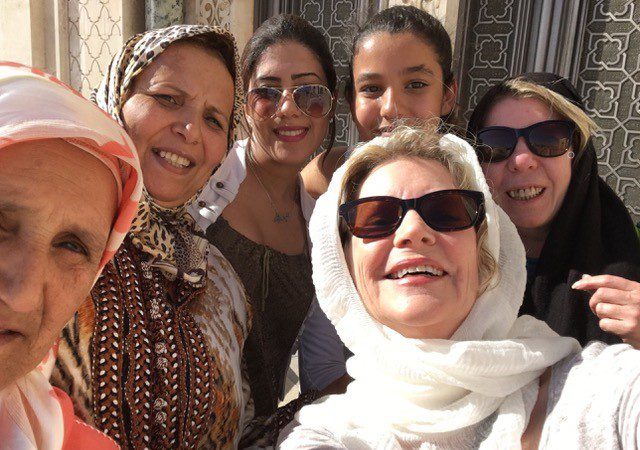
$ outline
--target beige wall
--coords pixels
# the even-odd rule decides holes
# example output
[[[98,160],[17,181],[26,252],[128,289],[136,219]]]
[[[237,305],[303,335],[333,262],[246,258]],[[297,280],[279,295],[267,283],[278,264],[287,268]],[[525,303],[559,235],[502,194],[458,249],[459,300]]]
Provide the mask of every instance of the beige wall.
[[[42,30],[43,23],[42,6],[43,1],[33,0],[2,0],[0,4],[0,60],[11,60],[43,69],[45,64],[44,57],[44,38]]]

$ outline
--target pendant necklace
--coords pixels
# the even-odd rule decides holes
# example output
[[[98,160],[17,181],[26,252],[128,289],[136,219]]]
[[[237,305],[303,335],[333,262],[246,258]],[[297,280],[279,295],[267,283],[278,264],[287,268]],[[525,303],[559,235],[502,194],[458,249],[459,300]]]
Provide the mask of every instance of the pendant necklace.
[[[273,221],[276,223],[281,223],[288,222],[290,215],[291,211],[281,214],[278,211],[272,198],[264,184],[254,169],[252,158],[248,158],[247,164],[252,173],[258,182],[265,193],[268,199],[275,214]]]

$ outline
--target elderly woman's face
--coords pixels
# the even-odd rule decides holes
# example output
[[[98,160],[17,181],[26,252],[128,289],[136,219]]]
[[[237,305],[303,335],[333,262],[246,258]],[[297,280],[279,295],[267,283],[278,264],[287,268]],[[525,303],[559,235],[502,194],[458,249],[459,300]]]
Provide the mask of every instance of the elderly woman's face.
[[[478,265],[476,235],[474,228],[453,232],[438,232],[430,228],[414,210],[409,210],[395,233],[387,237],[376,239],[362,239],[352,236],[345,249],[348,263],[355,285],[370,315],[379,322],[410,338],[449,338],[467,316],[478,296]],[[416,198],[432,192],[448,189],[456,189],[451,174],[443,165],[435,161],[412,159],[400,159],[377,167],[362,184],[359,198],[375,196],[392,196],[403,199]],[[420,273],[403,273],[407,269],[414,269]],[[427,275],[426,270],[442,275]]]
[[[547,232],[549,226],[562,204],[571,179],[571,160],[566,154],[555,157],[541,157],[531,152],[523,138],[520,137],[513,152],[509,158],[500,162],[483,164],[483,168],[495,202],[502,207],[521,233],[526,230]],[[561,119],[542,102],[532,98],[506,98],[496,103],[487,116],[485,126],[503,126],[515,128],[523,128],[543,121]]]
[[[137,76],[131,93],[123,108],[125,127],[136,145],[140,159],[146,188],[158,203],[164,206],[178,206],[193,196],[206,182],[226,152],[234,98],[234,86],[232,78],[222,59],[203,49],[191,44],[178,42],[171,45]]]
[[[89,293],[96,275],[116,211],[117,193],[113,175],[99,160],[87,153],[61,140],[45,140],[11,145],[0,152],[0,388],[35,368],[58,337],[63,327]]]

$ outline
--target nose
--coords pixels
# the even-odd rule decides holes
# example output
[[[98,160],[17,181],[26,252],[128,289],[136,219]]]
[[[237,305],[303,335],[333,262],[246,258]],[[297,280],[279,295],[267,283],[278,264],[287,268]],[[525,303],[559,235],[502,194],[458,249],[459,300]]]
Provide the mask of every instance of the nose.
[[[288,89],[283,92],[277,109],[276,114],[283,117],[295,117],[300,114],[300,110],[294,100],[292,91]]]
[[[198,144],[201,140],[201,134],[200,115],[192,109],[188,108],[184,108],[183,114],[180,115],[173,124],[173,131],[184,139],[187,144]]]
[[[436,232],[428,226],[415,210],[408,210],[399,227],[395,232],[394,237],[394,246],[398,248],[426,245],[431,245],[435,244],[436,238]]]
[[[380,115],[384,118],[391,122],[397,118],[402,117],[403,113],[399,100],[400,100],[394,89],[390,87],[391,88],[387,88],[381,97],[381,102]]]
[[[0,258],[0,302],[13,311],[19,313],[27,313],[35,311],[41,307],[48,274],[45,254],[42,249],[37,249],[32,246],[26,246],[22,248],[12,251]]]
[[[512,154],[508,160],[508,169],[514,172],[518,172],[538,168],[538,156],[531,152],[523,136],[520,136]]]

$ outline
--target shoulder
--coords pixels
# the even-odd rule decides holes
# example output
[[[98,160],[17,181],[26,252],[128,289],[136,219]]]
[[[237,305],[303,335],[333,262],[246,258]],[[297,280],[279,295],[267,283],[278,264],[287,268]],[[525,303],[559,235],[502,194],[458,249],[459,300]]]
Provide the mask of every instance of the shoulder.
[[[316,199],[324,193],[327,189],[332,176],[335,171],[347,158],[350,148],[348,147],[335,147],[324,151],[319,154],[308,163],[301,173],[307,192]]]
[[[574,442],[586,446],[596,444],[603,445],[624,440],[623,430],[628,424],[637,423],[640,415],[640,387],[640,351],[635,350],[628,344],[607,345],[600,342],[591,342],[580,352],[566,358],[555,365],[550,383],[547,416],[541,442],[546,441],[548,446],[554,441]],[[633,430],[634,437],[638,430]]]

